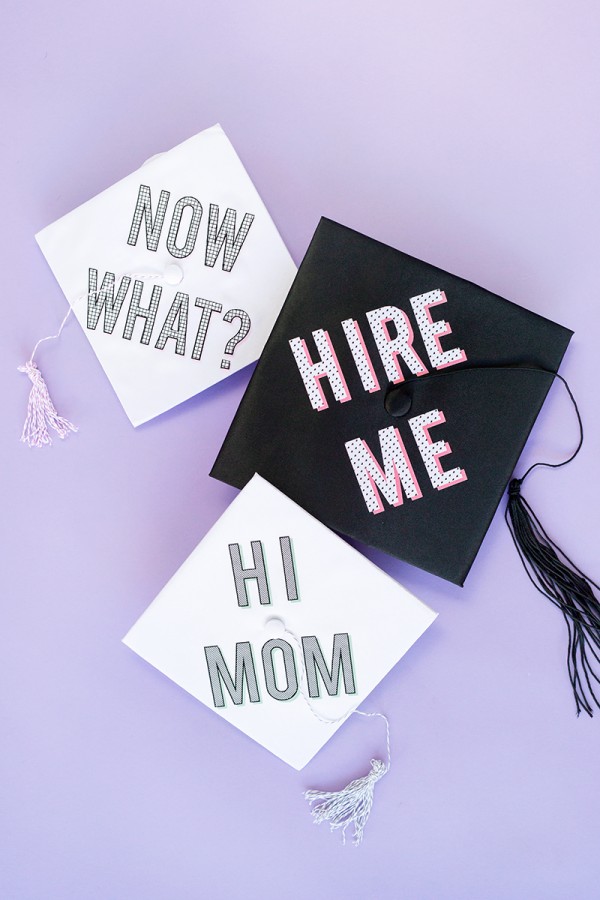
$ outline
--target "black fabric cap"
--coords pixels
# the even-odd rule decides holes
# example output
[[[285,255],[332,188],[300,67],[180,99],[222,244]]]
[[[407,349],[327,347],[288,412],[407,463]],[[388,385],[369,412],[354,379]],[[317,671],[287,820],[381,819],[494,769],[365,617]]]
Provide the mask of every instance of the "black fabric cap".
[[[475,285],[327,219],[321,220],[210,474],[240,488],[257,472],[332,529],[458,584],[463,583],[549,389],[573,332]]]

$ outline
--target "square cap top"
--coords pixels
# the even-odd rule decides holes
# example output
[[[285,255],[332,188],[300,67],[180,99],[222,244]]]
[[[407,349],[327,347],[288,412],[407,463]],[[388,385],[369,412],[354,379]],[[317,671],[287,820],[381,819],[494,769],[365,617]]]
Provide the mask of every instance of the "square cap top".
[[[258,358],[297,270],[268,212],[223,129],[217,124],[164,153],[156,154],[139,169],[52,224],[35,237],[133,425],[139,425],[191,397]]]
[[[475,285],[325,218],[321,220],[212,470],[211,475],[241,488],[256,471],[329,527],[458,584],[463,583],[549,389],[573,332]]]
[[[339,728],[347,714],[358,706],[433,621],[437,615],[358,552],[263,479],[255,475],[123,639],[130,648],[210,708],[292,766],[300,770]]]

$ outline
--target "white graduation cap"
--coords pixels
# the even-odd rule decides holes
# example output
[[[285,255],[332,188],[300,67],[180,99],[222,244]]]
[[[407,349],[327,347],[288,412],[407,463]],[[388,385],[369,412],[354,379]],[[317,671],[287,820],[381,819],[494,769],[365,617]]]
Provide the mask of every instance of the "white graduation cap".
[[[251,180],[222,128],[217,124],[168,151],[155,156],[135,172],[41,231],[35,237],[133,425],[140,425],[258,359],[297,270]]]
[[[124,638],[125,644],[215,712],[296,769],[304,767],[435,619],[437,615],[380,569],[258,475],[253,477]]]

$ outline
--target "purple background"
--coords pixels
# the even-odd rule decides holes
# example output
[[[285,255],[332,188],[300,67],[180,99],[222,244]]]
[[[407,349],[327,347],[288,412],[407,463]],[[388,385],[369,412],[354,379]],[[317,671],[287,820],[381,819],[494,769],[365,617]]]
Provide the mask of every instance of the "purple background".
[[[566,631],[560,614],[529,585],[499,513],[463,590],[374,552],[368,555],[441,614],[433,628],[381,684],[363,708],[385,711],[392,724],[393,769],[379,786],[362,848],[343,847],[339,837],[313,825],[301,793],[306,787],[336,787],[363,773],[370,757],[384,752],[380,727],[354,717],[300,774],[280,762],[145,664],[119,640],[236,494],[207,475],[250,375],[247,370],[136,431],[130,426],[80,328],[71,321],[59,343],[46,344],[38,356],[58,409],[80,426],[79,434],[40,452],[19,444],[29,384],[17,371],[38,338],[55,330],[65,310],[64,298],[34,241],[34,233],[137,167],[145,159],[220,120],[254,180],[298,263],[321,213],[456,273],[576,329],[563,369],[578,399],[587,431],[580,459],[559,474],[537,472],[526,493],[556,540],[597,578],[599,521],[597,384],[598,278],[598,3],[540,0],[388,2],[218,2],[113,0],[96,3],[8,1],[4,8],[1,58],[4,185],[2,203],[2,454],[3,498],[1,648],[3,825],[0,843],[0,896],[16,900],[184,900],[188,898],[415,898],[419,900],[598,897],[600,721],[576,717],[565,669]],[[521,462],[565,456],[577,437],[572,413],[559,387],[553,388]]]

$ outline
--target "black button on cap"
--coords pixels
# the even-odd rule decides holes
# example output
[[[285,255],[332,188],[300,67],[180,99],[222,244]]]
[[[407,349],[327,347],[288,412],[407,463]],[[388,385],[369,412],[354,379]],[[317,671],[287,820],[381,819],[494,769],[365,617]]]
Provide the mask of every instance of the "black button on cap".
[[[412,401],[412,393],[409,387],[404,383],[399,385],[392,385],[389,387],[385,397],[384,403],[386,411],[392,416],[397,418],[407,415],[411,409]]]

